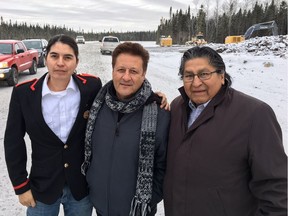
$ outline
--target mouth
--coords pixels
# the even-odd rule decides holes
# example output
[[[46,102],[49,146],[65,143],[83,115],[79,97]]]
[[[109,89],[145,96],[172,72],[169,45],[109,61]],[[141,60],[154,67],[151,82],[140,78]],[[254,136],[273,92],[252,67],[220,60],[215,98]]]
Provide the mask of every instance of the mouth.
[[[207,90],[194,90],[192,91],[197,93],[200,92],[205,92]]]
[[[63,70],[54,70],[54,72],[59,73],[65,73],[67,71]]]
[[[132,84],[128,83],[120,83],[121,86],[128,87],[132,86]]]
[[[206,92],[205,90],[194,90],[193,93],[194,94],[198,95],[196,94],[202,94]]]

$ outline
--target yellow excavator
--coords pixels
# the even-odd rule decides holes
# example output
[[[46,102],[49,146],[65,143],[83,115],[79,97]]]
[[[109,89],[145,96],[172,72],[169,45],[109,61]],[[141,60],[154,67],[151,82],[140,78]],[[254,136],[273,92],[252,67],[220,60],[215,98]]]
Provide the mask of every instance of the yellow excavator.
[[[238,43],[248,39],[252,37],[253,32],[260,30],[263,30],[272,29],[273,36],[279,35],[278,34],[278,29],[277,25],[275,21],[268,21],[270,22],[266,22],[255,24],[248,28],[244,35],[232,36],[227,36],[225,39],[225,44],[236,43]]]

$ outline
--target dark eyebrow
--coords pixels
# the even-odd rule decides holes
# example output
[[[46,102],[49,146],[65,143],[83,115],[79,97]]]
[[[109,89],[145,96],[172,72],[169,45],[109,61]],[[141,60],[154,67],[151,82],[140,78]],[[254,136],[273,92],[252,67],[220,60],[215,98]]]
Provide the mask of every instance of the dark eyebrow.
[[[184,73],[188,73],[192,74],[190,73],[194,74],[198,74],[209,70],[206,68],[202,68],[204,69],[199,69],[201,70],[197,71],[197,73],[195,73],[192,71],[184,70]]]
[[[74,55],[70,54],[64,54],[65,57],[74,57]]]
[[[64,54],[65,57],[74,57],[74,55],[72,54]],[[55,52],[51,52],[48,54],[59,55],[59,53]]]
[[[48,54],[54,54],[58,55],[59,54],[55,52],[51,52]]]

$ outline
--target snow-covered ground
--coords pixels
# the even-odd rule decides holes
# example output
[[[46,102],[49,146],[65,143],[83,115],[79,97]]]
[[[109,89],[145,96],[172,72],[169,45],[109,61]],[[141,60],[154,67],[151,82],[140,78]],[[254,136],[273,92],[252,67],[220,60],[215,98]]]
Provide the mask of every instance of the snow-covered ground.
[[[287,50],[288,44],[287,35],[285,36],[256,38],[240,44],[229,45],[219,44],[210,44],[208,45],[218,50],[226,63],[227,71],[233,78],[233,87],[237,89],[262,100],[269,104],[274,110],[283,132],[283,141],[286,153],[288,152],[287,135],[287,71],[288,73]],[[162,47],[157,46],[154,42],[141,42],[149,51],[151,56],[148,68],[147,77],[155,90],[164,92],[167,96],[170,103],[178,94],[178,88],[183,84],[177,76],[181,57],[184,50],[190,48],[184,46]],[[1,97],[0,116],[0,212],[0,216],[20,216],[25,215],[25,208],[18,203],[18,198],[14,194],[8,175],[5,163],[3,141],[8,109],[12,88],[7,86],[6,83],[0,82],[0,93]],[[79,45],[80,53],[80,63],[78,67],[78,72],[84,72],[93,74],[99,76],[104,84],[111,79],[111,56],[107,55],[101,55],[99,51],[99,42],[86,42],[88,43]],[[39,68],[37,75],[28,75],[28,71],[20,76],[20,82],[40,76],[46,72],[46,68]],[[157,216],[164,216],[163,204],[159,203]],[[30,151],[29,144],[29,140],[27,137],[28,151]]]

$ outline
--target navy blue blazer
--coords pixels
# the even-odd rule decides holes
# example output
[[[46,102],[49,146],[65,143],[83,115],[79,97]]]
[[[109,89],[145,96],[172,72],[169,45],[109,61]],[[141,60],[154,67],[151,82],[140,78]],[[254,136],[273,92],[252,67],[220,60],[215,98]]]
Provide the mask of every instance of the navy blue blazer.
[[[81,165],[84,160],[84,148],[85,130],[90,108],[96,95],[102,86],[101,80],[97,77],[85,74],[74,74],[73,78],[78,86],[81,96],[79,111],[66,143],[63,143],[53,132],[46,123],[42,114],[41,103],[43,82],[46,74],[39,79],[35,79],[18,85],[14,87],[11,98],[4,140],[5,157],[10,178],[16,194],[21,194],[31,189],[34,198],[39,201],[48,204],[54,203],[61,195],[65,184],[69,186],[73,196],[77,201],[88,195],[88,189],[85,177],[81,173]],[[26,168],[27,158],[26,144],[24,138],[27,132],[31,141],[31,146],[32,152],[31,157],[32,165],[29,174]]]

